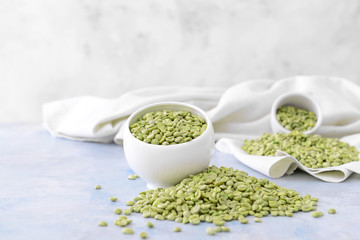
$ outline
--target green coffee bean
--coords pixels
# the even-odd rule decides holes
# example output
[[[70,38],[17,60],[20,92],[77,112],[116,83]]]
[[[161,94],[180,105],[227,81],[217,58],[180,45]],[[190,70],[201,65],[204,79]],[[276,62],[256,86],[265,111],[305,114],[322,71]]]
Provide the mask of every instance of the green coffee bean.
[[[181,217],[177,217],[175,220],[175,222],[180,223],[184,222],[183,221],[183,218]]]
[[[234,218],[230,215],[226,215],[222,218],[226,221],[230,221]],[[219,208],[218,207],[218,209],[219,209]]]
[[[239,219],[240,223],[245,224],[249,223],[248,222],[248,219],[242,218]]]
[[[317,119],[315,113],[304,109],[291,106],[283,106],[278,109],[277,110],[276,117],[279,123],[285,128],[291,131],[296,131],[303,132],[311,129],[316,125]]]
[[[176,227],[172,230],[175,232],[181,232],[181,228],[180,227]]]
[[[196,219],[189,219],[189,223],[194,225],[198,225],[200,223],[200,219],[198,218],[194,218]]]
[[[132,206],[136,203],[133,201],[127,201],[126,204],[128,206]]]
[[[161,220],[161,221],[165,220],[164,216],[163,216],[159,214],[157,214],[157,216],[156,214],[154,218],[157,220]]]
[[[131,209],[126,209],[122,212],[126,215],[130,215],[132,213]]]
[[[120,208],[116,208],[115,210],[114,208],[114,213],[118,215],[119,215],[123,212],[122,211]]]
[[[230,230],[230,228],[223,226],[221,226],[222,233],[223,232],[229,232]]]
[[[324,215],[323,214],[321,211],[316,211],[318,212],[313,212],[312,215],[314,218],[318,218]]]
[[[126,219],[122,219],[120,220],[116,220],[118,221],[114,224],[122,227],[123,227],[128,225],[128,221]]]
[[[278,216],[279,215],[278,211],[274,210],[276,211],[271,211],[271,215],[274,216]]]
[[[332,208],[328,210],[328,213],[331,214],[335,214],[336,212],[337,211],[333,208]]]
[[[126,226],[131,223],[131,221],[129,218],[128,220],[126,216],[121,216],[118,218],[119,219],[114,221],[114,225],[116,225],[122,227]]]
[[[140,197],[136,197],[132,200],[135,202],[137,202],[138,201],[142,199]]]
[[[251,140],[245,140],[242,149],[251,155],[274,156],[279,151],[283,151],[296,158],[304,166],[315,169],[334,166],[339,166],[339,165],[354,161],[359,161],[358,157],[359,153],[356,147],[348,145],[348,143],[342,142],[339,139],[322,137],[318,135],[307,135],[294,131],[287,134],[282,134],[278,133],[273,135],[265,133],[257,139]],[[316,197],[312,201],[317,202]],[[270,203],[269,203],[270,207],[274,207]]]
[[[262,222],[261,218],[255,217],[254,220],[254,222],[261,223]]]
[[[119,199],[118,198],[113,196],[112,195],[109,199],[111,200],[109,201],[115,202]]]
[[[213,225],[214,224],[218,226],[221,226],[225,224],[225,221],[221,219],[217,219],[213,221]]]
[[[99,226],[104,227],[108,225],[106,221],[100,221],[98,224]]]
[[[147,232],[142,232],[139,234],[140,238],[145,239],[149,236],[148,235]]]
[[[127,234],[134,234],[134,233],[133,229],[126,227],[122,229],[122,233]]]
[[[179,144],[190,141],[198,137],[206,130],[207,126],[205,119],[200,116],[198,116],[186,111],[178,111],[162,110],[164,111],[149,112],[130,125],[130,131],[134,137],[144,142],[156,145],[164,145]]]
[[[205,220],[205,221],[209,223],[213,221],[213,217],[209,215],[206,215]]]
[[[155,225],[151,222],[147,222],[147,226],[150,228],[153,228],[154,226]]]
[[[95,190],[100,190],[102,188],[101,185],[96,185],[95,188]]]
[[[307,205],[303,206],[302,207],[301,209],[303,212],[307,212],[312,211],[312,207],[310,206],[305,206]]]
[[[145,218],[149,218],[151,216],[151,212],[147,211],[143,213],[143,217]]]
[[[183,219],[182,223],[184,224],[189,223],[189,221],[188,217],[184,216]]]
[[[216,233],[216,229],[214,228],[209,227],[206,229],[206,233],[209,235],[215,235]]]
[[[138,178],[139,176],[135,174],[132,174],[128,176],[129,181],[130,180],[134,180]]]
[[[175,215],[167,215],[166,219],[171,221],[175,221],[176,217]]]
[[[293,215],[294,214],[290,211],[285,211],[285,215],[289,217],[292,217]]]

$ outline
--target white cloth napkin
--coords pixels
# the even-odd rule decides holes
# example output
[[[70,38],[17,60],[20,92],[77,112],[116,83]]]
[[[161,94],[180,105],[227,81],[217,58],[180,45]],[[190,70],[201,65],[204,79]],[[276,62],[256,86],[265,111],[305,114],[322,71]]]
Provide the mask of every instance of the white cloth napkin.
[[[329,182],[340,182],[346,179],[354,172],[360,174],[360,162],[352,162],[335,167],[330,167],[318,169],[312,169],[303,165],[295,158],[284,152],[278,151],[275,156],[265,156],[249,155],[239,147],[243,145],[243,141],[226,138],[222,138],[217,142],[216,147],[218,150],[226,153],[232,154],[241,162],[249,167],[254,169],[263,174],[272,178],[279,178],[286,174],[289,175],[293,174],[296,169],[299,168],[311,175],[322,180]],[[351,144],[351,141],[347,141],[344,137],[342,140]],[[354,138],[360,139],[360,134],[359,134]]]
[[[324,119],[318,133],[323,136],[341,138],[360,149],[360,87],[345,79],[331,77],[309,76],[299,76],[276,81],[268,80],[257,80],[240,83],[226,90],[209,88],[160,87],[143,89],[127,93],[116,99],[108,99],[86,96],[56,101],[43,105],[44,125],[52,135],[77,140],[100,142],[109,142],[114,141],[118,144],[122,144],[122,125],[129,115],[138,108],[154,102],[167,101],[177,101],[191,103],[205,110],[213,123],[217,142],[216,146],[218,150],[232,154],[244,164],[270,177],[280,177],[286,174],[291,174],[297,167],[322,180],[332,182],[339,182],[345,180],[353,172],[360,173],[360,163],[356,162],[340,166],[314,171],[306,168],[299,164],[297,160],[284,153],[280,153],[275,157],[250,156],[241,150],[242,140],[249,138],[255,138],[266,132],[271,133],[270,120],[270,112],[272,104],[277,97],[288,92],[298,92],[308,94],[318,102],[322,110]]]

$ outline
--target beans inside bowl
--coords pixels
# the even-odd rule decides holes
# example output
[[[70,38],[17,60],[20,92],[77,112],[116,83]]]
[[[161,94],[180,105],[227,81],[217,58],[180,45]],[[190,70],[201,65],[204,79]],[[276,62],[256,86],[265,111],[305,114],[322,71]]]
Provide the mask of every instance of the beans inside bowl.
[[[130,125],[130,131],[134,137],[144,142],[156,145],[171,145],[178,144],[190,141],[198,137],[206,130],[207,126],[205,119],[203,117],[193,114],[188,111],[178,111],[164,110],[162,111],[156,111],[147,113],[136,121],[136,122]]]

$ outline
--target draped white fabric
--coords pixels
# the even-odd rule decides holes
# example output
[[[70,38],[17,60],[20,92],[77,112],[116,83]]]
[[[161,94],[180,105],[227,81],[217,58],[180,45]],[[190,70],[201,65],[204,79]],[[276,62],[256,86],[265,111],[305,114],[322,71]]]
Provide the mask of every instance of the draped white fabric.
[[[308,95],[318,102],[323,112],[323,122],[317,133],[323,136],[341,138],[360,149],[360,87],[348,80],[334,77],[316,76],[298,76],[276,81],[268,80],[255,80],[241,83],[226,89],[179,87],[157,87],[138,90],[127,93],[116,99],[107,99],[88,96],[84,96],[47,103],[43,106],[44,124],[52,135],[76,140],[100,142],[110,142],[114,141],[118,144],[122,144],[122,125],[129,115],[137,109],[148,104],[163,101],[175,101],[191,103],[205,110],[213,123],[217,142],[216,146],[218,150],[232,154],[243,163],[270,177],[280,177],[286,174],[291,174],[298,166],[310,174],[325,181],[338,182],[345,180],[353,172],[360,173],[360,163],[356,162],[340,166],[313,171],[299,164],[297,160],[281,152],[275,157],[249,156],[241,150],[242,141],[247,138],[255,138],[266,132],[271,133],[270,120],[270,112],[272,104],[278,96],[290,92],[300,92]]]

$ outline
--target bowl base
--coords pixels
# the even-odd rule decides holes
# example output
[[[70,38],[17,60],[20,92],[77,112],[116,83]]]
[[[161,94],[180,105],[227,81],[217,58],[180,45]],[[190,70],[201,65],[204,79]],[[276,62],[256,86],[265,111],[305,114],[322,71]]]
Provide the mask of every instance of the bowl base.
[[[152,189],[150,190],[154,190],[158,188],[166,188],[171,186],[173,185],[164,185],[149,183],[147,183],[147,188]]]

